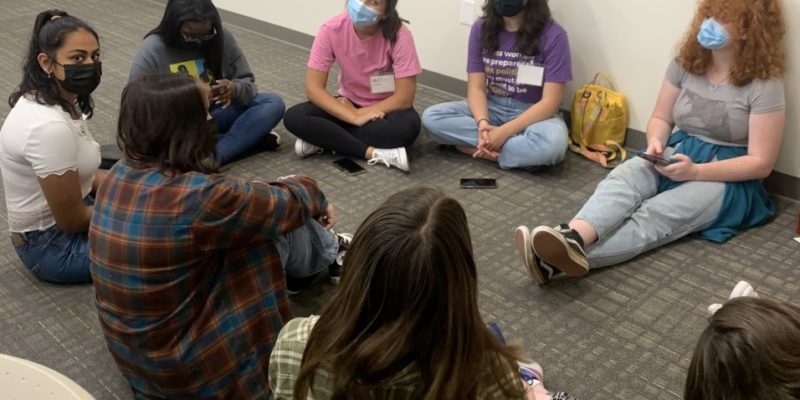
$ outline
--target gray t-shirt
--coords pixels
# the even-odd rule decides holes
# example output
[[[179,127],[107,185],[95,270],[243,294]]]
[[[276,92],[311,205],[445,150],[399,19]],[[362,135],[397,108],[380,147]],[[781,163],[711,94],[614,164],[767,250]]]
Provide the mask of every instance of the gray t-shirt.
[[[673,119],[676,126],[681,130],[714,144],[744,147],[748,146],[749,124],[750,114],[762,114],[781,110],[785,108],[784,86],[782,79],[756,80],[747,85],[739,87],[729,84],[724,84],[714,88],[707,76],[691,74],[673,60],[667,69],[666,80],[678,88],[680,92],[673,108]]]
[[[166,72],[181,73],[197,77],[204,81],[209,81],[205,66],[204,51],[199,49],[195,50],[191,49],[177,48],[167,46],[159,35],[154,34],[146,37],[141,44],[134,58],[129,74],[129,81],[133,80],[142,74],[156,72]],[[258,94],[254,76],[242,52],[231,33],[223,29],[224,47],[222,69],[222,76],[215,79],[229,79],[237,85],[237,97],[233,102],[237,104],[247,104]]]

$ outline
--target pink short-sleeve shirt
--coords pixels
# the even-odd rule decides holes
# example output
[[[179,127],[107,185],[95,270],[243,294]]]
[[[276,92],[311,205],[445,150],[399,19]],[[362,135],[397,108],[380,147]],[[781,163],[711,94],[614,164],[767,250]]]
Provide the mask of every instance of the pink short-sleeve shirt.
[[[328,72],[335,61],[339,65],[340,71],[338,79],[339,88],[337,92],[359,106],[368,106],[379,102],[390,96],[392,92],[372,93],[370,80],[372,76],[393,72],[396,80],[419,75],[422,71],[411,32],[404,24],[400,27],[395,44],[384,38],[380,31],[371,37],[363,40],[358,37],[347,13],[343,12],[323,23],[313,43],[307,66],[311,69]]]

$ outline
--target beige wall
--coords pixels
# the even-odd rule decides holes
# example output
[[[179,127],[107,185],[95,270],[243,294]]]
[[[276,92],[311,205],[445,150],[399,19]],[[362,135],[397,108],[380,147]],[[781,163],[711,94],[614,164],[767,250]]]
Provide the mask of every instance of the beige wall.
[[[579,85],[589,80],[595,71],[605,71],[611,75],[618,87],[629,99],[631,114],[630,127],[644,131],[667,65],[674,52],[675,46],[683,35],[695,8],[696,0],[549,0],[555,17],[568,31],[572,48],[574,83],[569,86],[570,93]],[[409,19],[423,67],[428,70],[459,79],[465,79],[466,50],[469,27],[458,22],[463,0],[401,0],[398,7],[402,17]],[[216,0],[217,7],[308,34],[314,35],[321,22],[344,9],[345,0],[306,0],[300,3],[289,1]],[[800,90],[800,1],[784,0],[784,10],[788,18],[787,46],[789,51],[790,71],[786,78],[787,98],[787,122],[782,150],[776,170],[799,178],[800,175],[800,120],[800,103],[793,94]],[[476,14],[483,1],[475,0],[474,10]]]

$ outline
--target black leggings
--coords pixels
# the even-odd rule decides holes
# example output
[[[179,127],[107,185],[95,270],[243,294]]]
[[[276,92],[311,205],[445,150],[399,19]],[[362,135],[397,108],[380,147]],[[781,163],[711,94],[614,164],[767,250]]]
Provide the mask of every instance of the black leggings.
[[[414,108],[387,113],[384,118],[370,122],[360,127],[355,126],[340,120],[310,102],[304,102],[291,107],[286,111],[283,122],[286,128],[297,137],[321,148],[357,159],[363,159],[368,147],[379,148],[386,148],[409,147],[417,137],[420,131],[421,123],[419,115]]]

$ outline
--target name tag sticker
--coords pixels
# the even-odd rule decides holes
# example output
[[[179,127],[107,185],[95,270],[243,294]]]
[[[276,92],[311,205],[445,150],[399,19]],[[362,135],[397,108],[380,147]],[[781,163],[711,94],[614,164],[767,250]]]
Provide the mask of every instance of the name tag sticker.
[[[518,67],[516,83],[519,85],[523,85],[542,86],[543,84],[544,71],[544,67],[535,65],[519,64]]]
[[[394,74],[390,72],[391,73],[383,73],[374,75],[370,77],[371,93],[375,94],[380,93],[395,92],[395,78]]]

